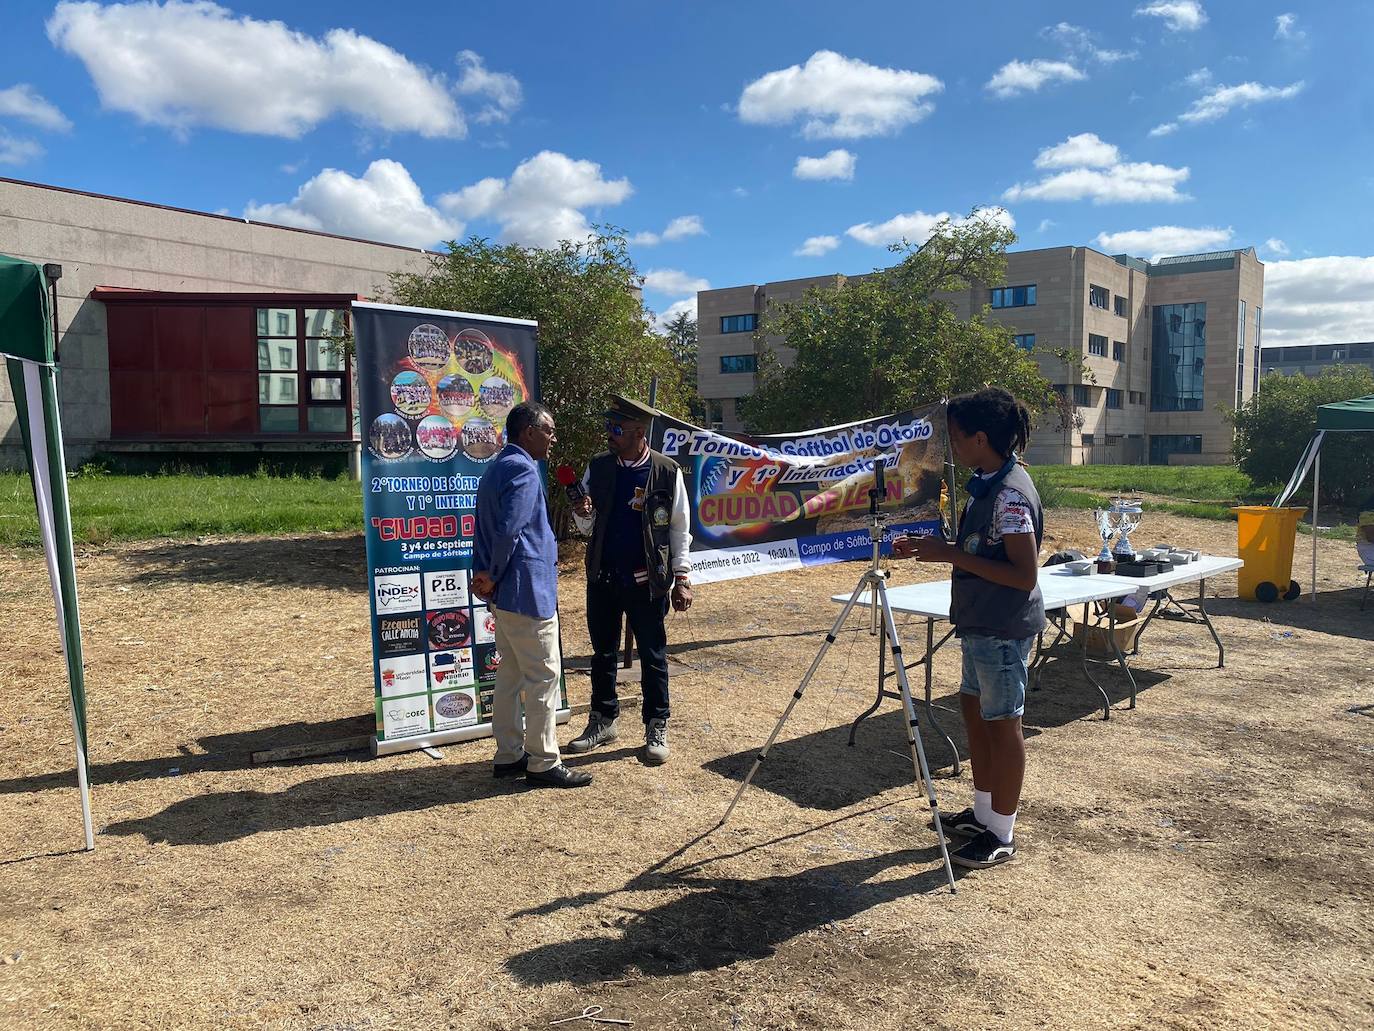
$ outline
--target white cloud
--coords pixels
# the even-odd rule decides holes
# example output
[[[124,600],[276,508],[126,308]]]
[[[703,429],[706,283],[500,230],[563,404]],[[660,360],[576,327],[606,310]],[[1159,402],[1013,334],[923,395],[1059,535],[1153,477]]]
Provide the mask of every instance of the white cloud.
[[[485,97],[489,102],[473,119],[480,124],[489,124],[495,122],[508,122],[512,113],[519,108],[523,98],[521,85],[515,77],[508,73],[491,72],[486,68],[480,55],[470,50],[459,51],[456,59],[461,69],[461,75],[455,88],[459,95]]]
[[[0,117],[14,117],[28,122],[42,129],[65,132],[71,129],[72,123],[57,107],[43,97],[29,84],[21,83],[0,91]]]
[[[1305,43],[1307,36],[1306,31],[1296,27],[1297,17],[1294,13],[1285,13],[1277,16],[1275,20],[1276,26],[1274,38],[1278,40],[1282,40],[1297,44]]]
[[[919,210],[908,214],[899,214],[884,222],[876,224],[866,222],[849,227],[845,234],[860,242],[873,246],[885,246],[905,240],[914,245],[924,244],[938,224],[949,221],[956,225],[966,224],[970,218],[952,216],[948,211],[930,215]],[[1004,207],[981,208],[973,214],[972,219],[992,221],[1013,229],[1016,221]]]
[[[667,332],[668,325],[674,318],[683,313],[689,314],[693,321],[697,320],[698,315],[697,298],[694,296],[677,301],[668,306],[655,320],[655,327],[660,333]]]
[[[463,223],[446,218],[425,202],[421,191],[405,167],[396,161],[385,159],[374,161],[360,179],[340,170],[326,169],[304,184],[291,202],[260,204],[250,202],[243,215],[248,219],[418,247],[431,247],[442,241],[457,238],[463,231]]]
[[[1192,87],[1199,88],[1205,88],[1211,84],[1213,77],[1212,73],[1208,67],[1201,67],[1184,78],[1184,83]]]
[[[739,118],[745,123],[780,125],[802,119],[802,134],[808,138],[859,138],[895,133],[907,125],[920,121],[934,109],[927,97],[944,89],[941,80],[923,73],[877,66],[824,49],[813,54],[803,66],[796,65],[768,73],[745,86],[738,103]]]
[[[749,195],[749,191],[743,187],[737,186],[732,189],[732,195],[738,198],[747,198]]]
[[[1037,59],[1028,62],[1013,60],[1004,65],[983,87],[1001,98],[1015,97],[1025,92],[1036,92],[1044,85],[1058,81],[1078,81],[1086,79],[1086,75],[1069,62]]]
[[[1176,168],[1160,164],[1119,162],[1119,154],[1117,163],[1095,167],[1079,166],[1059,172],[1032,183],[1017,183],[1004,192],[1003,199],[1014,202],[1023,200],[1072,201],[1089,199],[1096,203],[1174,202],[1192,199],[1177,187],[1191,175],[1188,167]],[[1072,146],[1075,137],[1062,144],[1041,151],[1036,162],[1056,159],[1053,155],[1063,147],[1065,155],[1078,152],[1090,159],[1103,160],[1109,146],[1096,139]]]
[[[672,241],[690,236],[707,234],[702,221],[699,215],[686,215],[673,218],[661,233],[645,231],[636,234],[628,239],[631,244],[646,246],[652,246],[664,241]]]
[[[1167,122],[1156,126],[1149,131],[1148,135],[1153,138],[1161,137],[1169,135],[1177,131],[1178,127],[1177,123],[1173,122]]]
[[[1082,133],[1067,138],[1064,142],[1041,150],[1034,161],[1036,168],[1099,167],[1110,167],[1120,163],[1120,152],[1116,146],[1102,141],[1095,133]]]
[[[1348,342],[1374,340],[1374,257],[1331,256],[1266,263],[1265,268],[1265,293],[1263,339],[1264,345]]]
[[[683,271],[674,269],[654,269],[644,273],[644,290],[668,296],[694,295],[698,292],[710,289],[709,281],[703,278],[693,277]]]
[[[794,256],[805,257],[820,257],[837,248],[840,244],[839,237],[832,235],[821,235],[807,238],[801,246],[793,252]]]
[[[1285,87],[1266,86],[1256,82],[1248,82],[1233,86],[1217,86],[1194,102],[1190,109],[1179,116],[1178,121],[1196,124],[1217,120],[1237,108],[1244,108],[1256,103],[1293,98],[1304,89],[1304,82],[1299,81]]]
[[[844,149],[835,149],[818,158],[799,156],[792,172],[795,178],[803,180],[831,180],[836,179],[853,180],[857,159],[855,155]]]
[[[63,0],[46,23],[52,44],[83,61],[104,106],[182,132],[202,126],[295,139],[336,114],[347,114],[366,126],[393,132],[413,132],[425,137],[463,137],[466,123],[446,80],[380,42],[347,29],[331,29],[318,39],[282,24],[238,15],[208,0],[169,0],[164,5],[147,0],[111,5]]]
[[[1163,256],[1197,253],[1223,248],[1233,239],[1233,228],[1204,227],[1193,228],[1165,225],[1147,229],[1098,234],[1095,241],[1101,249],[1110,254],[1125,253],[1138,256],[1142,255],[1153,261]]]
[[[1264,244],[1264,249],[1270,253],[1280,257],[1287,256],[1290,252],[1289,248],[1283,240],[1276,238],[1268,238]]]
[[[1156,0],[1139,7],[1133,12],[1137,16],[1150,16],[1162,18],[1170,31],[1197,31],[1208,21],[1208,17],[1201,4],[1195,0]]]
[[[42,156],[44,152],[44,147],[34,141],[13,136],[0,127],[0,164],[6,164],[19,165]]]
[[[591,235],[591,227],[582,209],[621,203],[634,191],[628,179],[604,180],[600,165],[587,160],[576,160],[558,152],[544,151],[520,163],[508,179],[489,178],[438,198],[439,207],[452,216],[465,219],[486,218],[498,222],[503,241],[534,247],[553,247],[563,240],[579,242]]]
[[[1066,22],[1061,22],[1055,25],[1042,29],[1040,35],[1044,38],[1059,44],[1071,53],[1082,55],[1103,64],[1110,64],[1135,58],[1139,55],[1133,51],[1128,52],[1101,48],[1096,45],[1095,35],[1086,29]]]
[[[1050,219],[1046,218],[1041,221],[1036,232],[1043,233],[1056,225],[1056,223]]]

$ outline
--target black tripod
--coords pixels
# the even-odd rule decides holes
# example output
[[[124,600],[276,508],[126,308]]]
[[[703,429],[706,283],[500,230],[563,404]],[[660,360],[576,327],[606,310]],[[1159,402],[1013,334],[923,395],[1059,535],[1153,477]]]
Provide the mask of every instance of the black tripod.
[[[877,634],[880,625],[893,658],[894,668],[900,687],[900,695],[907,723],[908,742],[912,757],[915,780],[925,788],[951,892],[957,891],[934,789],[920,733],[920,722],[910,691],[900,643],[886,591],[886,572],[880,568],[880,548],[887,519],[879,507],[886,496],[884,465],[880,456],[874,463],[875,486],[869,490],[869,525],[872,544],[871,564],[862,576],[824,641],[811,665],[756,759],[717,827],[724,825],[760,767],[847,619],[865,591],[870,591],[871,630]],[[887,654],[880,650],[880,658]]]

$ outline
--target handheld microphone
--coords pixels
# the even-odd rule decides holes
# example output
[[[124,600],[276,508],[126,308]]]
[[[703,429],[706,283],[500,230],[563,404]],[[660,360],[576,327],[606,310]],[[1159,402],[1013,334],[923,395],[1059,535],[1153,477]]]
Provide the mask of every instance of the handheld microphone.
[[[573,467],[564,463],[556,468],[555,477],[564,488],[569,501],[574,504],[578,504],[587,493],[579,480]]]

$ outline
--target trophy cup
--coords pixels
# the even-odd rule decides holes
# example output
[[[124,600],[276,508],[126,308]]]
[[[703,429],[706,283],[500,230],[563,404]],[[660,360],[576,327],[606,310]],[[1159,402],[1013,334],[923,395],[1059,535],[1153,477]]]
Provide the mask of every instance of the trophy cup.
[[[1112,564],[1112,557],[1110,543],[1117,531],[1114,510],[1093,510],[1100,538],[1103,543],[1097,559],[1099,567]]]
[[[1132,561],[1135,556],[1135,551],[1128,536],[1137,529],[1142,521],[1143,511],[1140,501],[1136,499],[1119,497],[1113,499],[1110,511],[1119,533],[1117,543],[1114,549],[1114,556],[1117,561]]]

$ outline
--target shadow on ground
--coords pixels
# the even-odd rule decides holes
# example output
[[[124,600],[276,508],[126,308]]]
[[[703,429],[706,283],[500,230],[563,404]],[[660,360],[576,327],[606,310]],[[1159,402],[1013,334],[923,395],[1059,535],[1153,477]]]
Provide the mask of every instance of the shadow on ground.
[[[1374,642],[1374,589],[1372,589],[1365,610],[1359,609],[1365,589],[1361,587],[1320,593],[1314,603],[1306,593],[1299,601],[1266,604],[1232,598],[1209,600],[1207,606],[1209,614],[1272,623],[1277,629],[1292,628]]]
[[[243,732],[210,735],[197,739],[198,752],[184,746],[178,754],[156,758],[90,764],[90,783],[94,786],[164,777],[176,768],[181,774],[249,768],[253,766],[252,753],[269,749],[369,735],[376,730],[375,715],[368,714],[313,723],[297,722]],[[0,780],[0,795],[71,787],[76,781],[75,768],[45,774]],[[329,756],[290,760],[302,764],[339,761],[337,753]]]
[[[125,560],[138,569],[126,582],[143,586],[170,583],[214,584],[227,583],[285,587],[297,587],[365,593],[368,585],[363,535],[343,536],[229,540],[179,543],[158,548],[126,552]]]

